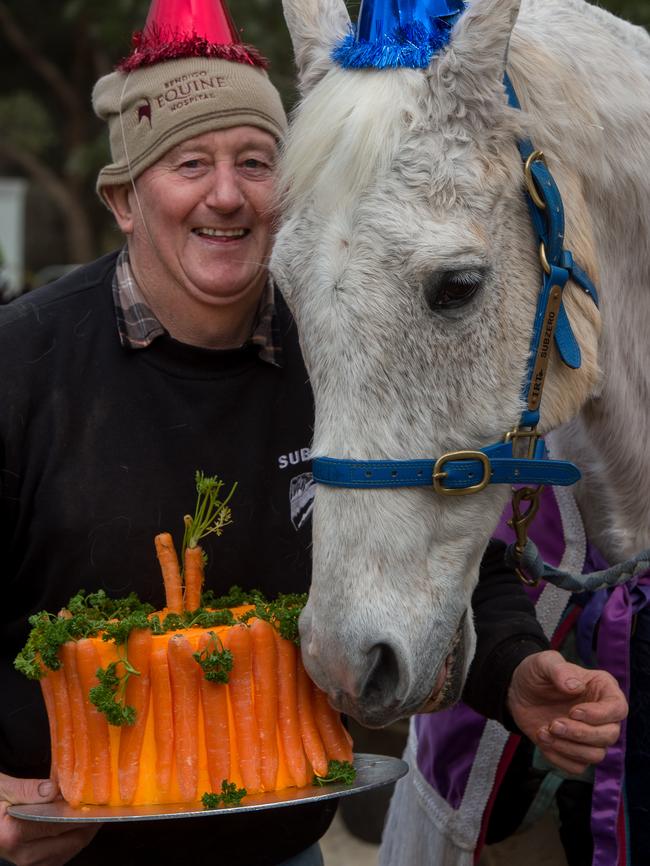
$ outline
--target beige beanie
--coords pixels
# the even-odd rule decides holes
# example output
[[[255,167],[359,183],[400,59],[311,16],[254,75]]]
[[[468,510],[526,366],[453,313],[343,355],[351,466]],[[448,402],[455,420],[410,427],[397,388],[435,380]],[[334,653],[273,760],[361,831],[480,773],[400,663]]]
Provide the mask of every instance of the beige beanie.
[[[187,57],[153,64],[128,71],[116,71],[103,77],[96,83],[92,96],[93,107],[97,115],[108,122],[112,162],[100,171],[97,182],[97,191],[101,197],[103,187],[131,182],[169,150],[185,140],[209,131],[249,124],[267,131],[280,141],[285,135],[287,122],[281,99],[264,70],[256,66],[213,57]]]

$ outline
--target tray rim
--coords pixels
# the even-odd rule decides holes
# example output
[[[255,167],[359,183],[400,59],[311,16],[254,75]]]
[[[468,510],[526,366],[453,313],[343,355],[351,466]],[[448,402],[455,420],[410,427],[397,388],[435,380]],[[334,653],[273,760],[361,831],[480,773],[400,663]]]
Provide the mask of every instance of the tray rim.
[[[247,813],[277,808],[283,808],[359,794],[396,782],[409,771],[408,764],[400,758],[366,753],[354,753],[354,764],[358,777],[352,785],[339,784],[301,788],[288,788],[281,791],[250,795],[244,799],[250,801],[237,806],[222,806],[215,809],[205,809],[200,802],[196,804],[164,804],[132,806],[101,806],[89,805],[74,809],[63,800],[57,800],[47,803],[9,805],[7,813],[17,819],[40,822],[65,823],[109,823],[207,817]]]

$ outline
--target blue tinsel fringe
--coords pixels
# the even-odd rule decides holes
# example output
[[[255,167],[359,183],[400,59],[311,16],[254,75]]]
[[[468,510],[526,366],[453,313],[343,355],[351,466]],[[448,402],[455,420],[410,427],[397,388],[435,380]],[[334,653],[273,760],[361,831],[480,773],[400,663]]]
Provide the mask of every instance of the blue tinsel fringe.
[[[449,42],[453,25],[459,16],[455,15],[451,18],[432,18],[429,29],[420,24],[400,28],[390,35],[383,35],[380,41],[370,43],[357,41],[354,33],[348,34],[334,49],[331,56],[334,61],[343,68],[426,68],[434,55],[440,51]]]

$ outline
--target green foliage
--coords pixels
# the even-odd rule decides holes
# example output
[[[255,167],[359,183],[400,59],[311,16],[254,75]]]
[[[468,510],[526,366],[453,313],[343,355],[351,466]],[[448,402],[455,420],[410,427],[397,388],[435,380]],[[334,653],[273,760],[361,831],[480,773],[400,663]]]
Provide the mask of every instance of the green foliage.
[[[346,761],[342,762],[335,760],[329,760],[327,775],[322,777],[315,775],[313,778],[313,784],[320,786],[341,782],[345,784],[352,784],[356,777],[356,771],[351,763]]]
[[[245,788],[237,788],[236,784],[223,779],[220,793],[204,793],[201,799],[205,809],[215,809],[221,806],[232,806],[239,805],[244,796],[248,793]]]
[[[650,29],[650,2],[647,0],[607,0],[598,4],[602,6],[614,14],[631,22],[645,27]]]
[[[224,648],[222,643],[218,637],[214,632],[209,632],[210,636],[210,642],[203,651],[193,653],[193,657],[202,668],[206,680],[219,683],[227,683],[229,673],[232,669],[233,663],[233,656],[231,651]]]
[[[39,156],[44,154],[57,142],[57,136],[47,109],[34,93],[23,89],[17,89],[13,92],[8,93],[0,99],[0,127],[2,134],[15,148],[29,152]]]

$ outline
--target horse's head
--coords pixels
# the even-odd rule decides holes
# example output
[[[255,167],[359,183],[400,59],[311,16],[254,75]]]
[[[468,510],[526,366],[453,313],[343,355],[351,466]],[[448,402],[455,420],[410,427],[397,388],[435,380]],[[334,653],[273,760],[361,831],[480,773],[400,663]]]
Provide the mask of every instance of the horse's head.
[[[515,144],[523,122],[506,104],[502,81],[508,47],[518,5],[517,0],[477,0],[457,23],[449,46],[424,70],[345,70],[329,61],[330,50],[349,23],[342,0],[287,0],[285,9],[294,44],[303,94],[286,149],[285,177],[286,218],[277,240],[271,266],[295,316],[316,402],[313,454],[358,459],[432,458],[457,449],[473,449],[501,439],[518,421],[522,406],[521,394],[540,279],[540,265],[523,194],[521,163]],[[504,506],[509,489],[493,485],[472,496],[446,497],[429,488],[389,490],[317,489],[313,521],[313,584],[301,622],[303,654],[308,670],[337,706],[370,725],[381,725],[425,707],[442,708],[458,698],[473,651],[474,635],[470,602],[483,550]],[[572,286],[566,303],[584,352],[581,371],[567,371],[553,359],[545,396],[543,427],[549,430],[575,413],[596,381],[597,315]],[[584,261],[588,232],[575,229],[573,241]]]

